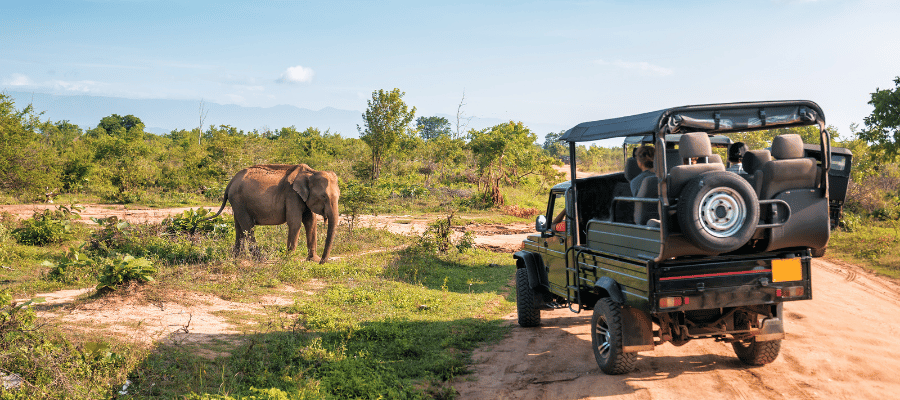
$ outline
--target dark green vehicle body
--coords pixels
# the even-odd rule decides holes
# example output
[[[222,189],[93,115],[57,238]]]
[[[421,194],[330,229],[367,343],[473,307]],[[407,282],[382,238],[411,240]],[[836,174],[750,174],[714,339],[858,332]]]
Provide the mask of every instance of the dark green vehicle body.
[[[829,160],[817,160],[815,175],[804,178],[806,183],[766,191],[767,181],[715,171],[689,181],[694,185],[727,174],[728,184],[756,188],[752,195],[728,200],[759,208],[758,219],[746,217],[741,228],[750,239],[732,248],[715,250],[696,242],[686,229],[684,219],[678,215],[690,199],[666,192],[674,181],[664,153],[657,151],[653,197],[633,197],[625,171],[580,179],[576,178],[574,145],[579,141],[651,134],[657,149],[666,148],[665,138],[680,133],[702,132],[709,134],[815,124],[821,126],[822,142],[818,154],[830,152],[822,111],[810,101],[721,104],[683,107],[629,117],[580,124],[562,136],[569,142],[573,180],[551,188],[546,216],[553,216],[565,209],[565,226],[548,226],[543,215],[536,224],[538,232],[524,240],[522,250],[515,253],[519,299],[519,323],[524,326],[538,325],[540,310],[568,306],[574,313],[593,308],[592,333],[595,355],[604,373],[624,373],[634,368],[634,354],[668,342],[678,346],[694,339],[711,339],[731,343],[742,362],[759,365],[774,361],[784,335],[782,306],[783,302],[811,299],[810,259],[823,252],[829,238]],[[657,218],[645,224],[636,223],[635,207],[648,203],[658,212]],[[779,123],[753,125],[753,116],[768,117]],[[701,217],[707,204],[705,196],[699,210]],[[732,119],[726,129],[723,114]],[[693,125],[673,122],[693,119]],[[710,206],[706,213],[724,210]]]

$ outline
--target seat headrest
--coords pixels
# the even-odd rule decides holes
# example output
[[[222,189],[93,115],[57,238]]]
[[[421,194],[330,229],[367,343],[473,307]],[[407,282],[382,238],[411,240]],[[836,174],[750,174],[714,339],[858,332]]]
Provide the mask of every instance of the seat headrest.
[[[682,135],[679,142],[679,150],[680,158],[684,159],[698,157],[709,157],[712,153],[710,140],[706,133],[700,132],[695,132]]]
[[[762,166],[766,162],[770,161],[772,158],[770,152],[767,150],[750,150],[744,153],[742,161],[742,169],[748,174],[752,174]]]
[[[716,163],[723,164],[723,162],[721,156],[717,154],[713,154],[709,156],[707,160],[707,163]]]
[[[624,173],[625,178],[629,181],[633,179],[642,172],[638,164],[637,160],[633,157],[629,157],[626,162]]]
[[[771,156],[777,159],[792,159],[804,157],[804,151],[802,138],[797,134],[785,134],[774,137],[771,149]]]

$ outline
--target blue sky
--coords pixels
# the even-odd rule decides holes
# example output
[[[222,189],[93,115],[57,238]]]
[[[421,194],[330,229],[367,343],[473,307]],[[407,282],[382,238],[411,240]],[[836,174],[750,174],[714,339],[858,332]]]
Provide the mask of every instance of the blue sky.
[[[134,1],[4,1],[0,8],[0,90],[142,98],[189,99],[261,107],[287,104],[316,110],[326,107],[363,111],[373,90],[401,88],[409,105],[418,107],[417,115],[454,114],[465,90],[467,115],[572,126],[580,122],[645,112],[672,106],[717,102],[783,99],[811,99],[823,106],[828,122],[845,134],[872,111],[867,102],[875,88],[891,88],[900,71],[900,4],[885,0],[609,1],[447,1],[269,1],[264,3],[223,1]]]

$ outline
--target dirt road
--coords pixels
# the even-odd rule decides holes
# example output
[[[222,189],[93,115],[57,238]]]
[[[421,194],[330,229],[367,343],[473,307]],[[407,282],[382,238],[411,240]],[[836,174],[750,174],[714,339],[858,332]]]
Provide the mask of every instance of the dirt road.
[[[453,384],[462,399],[577,399],[600,398],[645,399],[870,399],[886,400],[900,397],[900,284],[836,260],[816,259],[813,263],[813,300],[785,303],[787,339],[783,341],[781,355],[774,363],[760,367],[746,367],[738,361],[729,345],[710,341],[693,341],[681,347],[665,344],[653,351],[640,353],[637,371],[622,376],[606,376],[599,371],[590,347],[589,312],[575,314],[566,309],[542,312],[542,325],[537,328],[514,327],[509,337],[494,345],[474,352],[475,374],[462,377]],[[530,223],[509,226],[491,225],[472,226],[478,244],[507,251],[517,248],[530,228]],[[137,222],[155,222],[185,209],[125,209],[121,207],[89,206],[81,215],[101,217],[115,215]],[[429,219],[406,216],[380,216],[367,222],[380,228],[409,233],[422,232]],[[196,330],[219,322],[214,318],[189,320],[187,311],[164,310],[156,318],[173,318],[170,314],[183,319],[172,322],[167,319],[158,325],[166,334],[165,328],[188,323]],[[29,217],[36,206],[0,206],[0,212],[7,211],[23,217]],[[515,314],[504,316],[509,324],[515,324]],[[237,307],[228,301],[220,307]]]

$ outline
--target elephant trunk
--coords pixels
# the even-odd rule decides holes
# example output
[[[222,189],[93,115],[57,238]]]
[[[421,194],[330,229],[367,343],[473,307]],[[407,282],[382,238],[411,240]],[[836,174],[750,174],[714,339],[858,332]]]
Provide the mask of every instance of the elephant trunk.
[[[331,248],[333,244],[334,235],[338,224],[339,215],[335,209],[330,215],[325,215],[328,225],[326,238],[324,247],[320,262],[321,263],[325,263],[328,259],[330,255]]]

